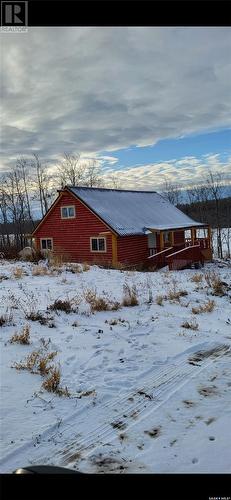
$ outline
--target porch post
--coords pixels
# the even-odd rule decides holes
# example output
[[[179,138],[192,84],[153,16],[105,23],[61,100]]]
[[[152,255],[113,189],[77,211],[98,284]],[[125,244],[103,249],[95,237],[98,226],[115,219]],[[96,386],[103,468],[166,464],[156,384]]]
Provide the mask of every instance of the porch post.
[[[114,234],[112,234],[112,264],[115,265],[117,264],[117,236]]]
[[[207,229],[208,233],[208,248],[211,248],[211,228],[209,225]]]
[[[195,238],[194,228],[191,228],[191,235],[192,247],[194,244],[194,236]]]
[[[171,231],[170,234],[170,241],[172,248],[174,245],[174,231]]]
[[[161,252],[164,248],[164,242],[163,233],[164,232],[160,231],[160,250]]]

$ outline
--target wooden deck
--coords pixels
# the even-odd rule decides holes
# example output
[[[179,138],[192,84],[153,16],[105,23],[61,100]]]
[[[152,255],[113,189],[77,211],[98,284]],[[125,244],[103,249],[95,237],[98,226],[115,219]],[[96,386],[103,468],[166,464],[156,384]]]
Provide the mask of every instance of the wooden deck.
[[[186,239],[184,243],[179,245],[169,246],[160,251],[159,249],[149,249],[149,256],[147,260],[150,267],[156,266],[156,268],[160,268],[164,267],[168,265],[170,270],[177,270],[181,269],[195,265],[199,267],[204,265],[204,261],[210,261],[212,257],[212,253],[210,247],[210,243],[209,238],[198,238],[194,240],[190,239]]]

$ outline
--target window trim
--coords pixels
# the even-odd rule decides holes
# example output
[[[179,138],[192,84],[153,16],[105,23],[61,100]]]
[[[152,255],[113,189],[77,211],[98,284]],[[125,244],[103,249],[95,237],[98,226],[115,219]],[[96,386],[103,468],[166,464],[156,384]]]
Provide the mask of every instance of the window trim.
[[[75,205],[61,205],[60,210],[61,215],[61,219],[72,219],[76,218],[76,214]],[[73,208],[74,210],[74,215],[72,216],[66,216],[68,217],[63,216],[62,211],[63,208]]]
[[[53,251],[53,238],[51,237],[43,237],[41,238],[40,239],[40,250],[43,251]],[[47,248],[43,249],[45,248],[42,248],[42,240],[47,240],[45,241],[49,240],[51,241],[52,247],[51,249]]]
[[[93,253],[106,253],[107,251],[107,244],[106,237],[94,236],[95,237],[90,237],[90,252]],[[93,250],[92,247],[92,240],[96,240],[94,239],[98,240],[102,240],[103,238],[104,242],[104,250]]]

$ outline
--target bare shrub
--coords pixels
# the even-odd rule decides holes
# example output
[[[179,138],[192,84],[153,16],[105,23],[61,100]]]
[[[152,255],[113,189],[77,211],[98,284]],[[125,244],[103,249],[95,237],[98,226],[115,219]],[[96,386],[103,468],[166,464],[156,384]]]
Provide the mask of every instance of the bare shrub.
[[[82,267],[82,271],[85,272],[90,270],[90,266],[87,262],[83,262]]]
[[[120,307],[120,303],[116,301],[112,301],[104,292],[102,296],[98,296],[96,290],[89,289],[85,289],[87,290],[84,290],[84,297],[86,301],[90,306],[91,308],[91,312],[100,311],[118,310]]]
[[[122,305],[126,307],[131,307],[139,305],[139,303],[137,295],[137,290],[135,285],[130,286],[127,282],[123,286],[123,294]]]
[[[192,309],[192,313],[194,314],[198,314],[206,312],[211,312],[213,311],[215,306],[215,302],[212,300],[208,300],[205,304],[197,307],[193,307]]]
[[[49,374],[49,375],[44,381],[42,384],[42,389],[43,387],[46,391],[55,393],[59,395],[60,396],[70,396],[70,394],[66,386],[65,388],[60,387],[61,374],[60,370],[61,369],[57,367],[53,367]]]
[[[205,280],[207,284],[212,290],[212,295],[219,296],[223,297],[222,296],[226,295],[226,291],[225,289],[227,285],[227,284],[222,281],[219,275],[215,272],[209,272],[205,274]]]
[[[21,363],[16,363],[12,366],[19,370],[27,370],[32,373],[35,374],[39,374],[44,375],[48,373],[53,367],[54,366],[48,366],[48,362],[49,362],[54,359],[54,358],[57,354],[57,351],[46,353],[43,349],[39,349],[35,351],[33,351],[27,356],[24,361],[19,362]]]
[[[0,315],[0,327],[7,326],[11,325],[13,321],[13,315],[11,311],[8,313],[9,312],[4,313],[6,314]]]
[[[38,321],[41,325],[45,325],[48,324],[49,320],[54,318],[49,318],[45,316],[41,313],[38,310],[37,312],[33,312],[26,314],[26,319],[29,320],[34,321]]]
[[[180,301],[180,297],[187,296],[188,294],[189,293],[185,290],[177,290],[174,288],[172,289],[170,289],[167,295],[167,299],[168,299],[174,302],[178,302]]]
[[[49,306],[48,309],[56,311],[63,311],[67,313],[71,313],[72,309],[70,300],[64,300],[56,299],[54,303]]]
[[[35,265],[33,269],[32,270],[32,275],[35,276],[44,276],[49,274],[49,272],[46,266],[38,265],[36,267]]]
[[[18,370],[27,370],[33,373],[34,373],[33,369],[39,357],[39,351],[33,351],[32,353],[27,356],[24,362],[17,362],[12,366]]]
[[[201,274],[195,274],[191,277],[191,281],[197,283],[201,283],[203,279],[203,275]]]
[[[25,325],[23,328],[21,333],[19,334],[17,334],[17,333],[12,336],[10,340],[10,343],[18,343],[26,345],[30,344],[30,327],[29,325]]]
[[[12,274],[16,279],[21,279],[23,277],[24,273],[23,269],[21,267],[17,267],[13,269]]]
[[[189,329],[196,331],[194,330],[198,330],[199,325],[198,324],[194,319],[190,321],[186,321],[180,325],[184,328]]]
[[[164,296],[162,295],[157,295],[156,298],[156,304],[160,306],[164,305],[163,304]]]
[[[39,358],[38,363],[38,369],[39,373],[43,376],[48,374],[52,369],[52,365],[48,365],[49,362],[52,361],[57,354],[57,351],[53,352],[51,352],[44,356]]]
[[[72,264],[66,268],[66,271],[70,272],[74,274],[78,274],[83,272],[82,266],[81,266],[78,264]]]

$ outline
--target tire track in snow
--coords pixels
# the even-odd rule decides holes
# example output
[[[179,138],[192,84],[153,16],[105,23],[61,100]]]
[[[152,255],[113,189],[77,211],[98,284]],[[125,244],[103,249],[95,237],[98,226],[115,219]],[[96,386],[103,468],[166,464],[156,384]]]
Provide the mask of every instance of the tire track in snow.
[[[169,398],[192,378],[215,361],[211,359],[206,364],[201,360],[202,365],[196,365],[198,369],[195,372],[195,365],[189,364],[187,354],[184,359],[176,364],[175,369],[173,363],[163,373],[163,367],[158,376],[148,380],[143,386],[142,391],[144,396],[141,400],[133,402],[134,404],[128,403],[128,395],[122,398],[105,405],[98,409],[98,415],[102,417],[102,409],[111,410],[119,405],[123,407],[123,412],[116,415],[115,422],[120,422],[127,424],[127,419],[132,417],[133,413],[138,413],[139,417],[126,425],[126,430],[135,425],[166,402]],[[118,433],[111,427],[111,423],[102,424],[94,428],[94,423],[92,428],[82,440],[76,437],[73,444],[68,447],[64,453],[59,451],[55,457],[60,460],[59,465],[70,465],[73,461],[71,457],[77,453],[81,453],[81,456],[87,456],[100,446],[104,445],[109,439],[110,442],[118,437]],[[208,356],[204,350],[204,359],[211,357],[211,349],[215,349],[214,354],[216,355],[216,359],[227,351],[229,347],[222,344],[216,346],[209,344]],[[129,395],[135,399],[141,390],[136,391]],[[94,422],[97,420],[97,412],[94,412]],[[120,428],[119,432],[124,430]],[[199,351],[194,351],[195,354]]]
[[[0,462],[5,471],[12,469],[12,457],[17,459],[17,466],[21,466],[26,453],[26,455],[33,459],[33,463],[51,463],[55,465],[63,465],[67,466],[73,462],[72,456],[78,453],[85,456],[89,455],[98,447],[110,440],[110,442],[118,437],[118,430],[114,429],[110,424],[114,421],[121,421],[127,424],[126,430],[135,425],[169,399],[171,395],[209,365],[215,361],[212,359],[206,364],[202,360],[202,365],[192,365],[188,363],[189,355],[193,355],[202,350],[210,350],[216,348],[216,359],[224,353],[230,347],[223,344],[208,343],[206,342],[190,348],[171,359],[159,367],[148,371],[148,374],[140,380],[139,387],[133,390],[123,394],[123,396],[105,402],[98,408],[87,405],[68,417],[63,422],[67,429],[62,430],[62,440],[60,444],[60,450],[55,454],[50,454],[51,460],[41,454],[43,446],[43,443],[36,449],[31,441],[18,448],[3,458]],[[83,433],[86,428],[86,418],[80,422],[80,416],[87,411],[88,428],[90,429],[83,439],[79,438],[81,431],[81,423],[83,426]],[[57,429],[57,423],[42,433],[41,438],[48,438],[53,431]],[[127,421],[134,412],[139,412],[137,420]],[[94,424],[100,419],[105,421],[98,425]],[[104,423],[108,419],[111,423]],[[133,402],[128,400],[133,397]],[[118,408],[123,408],[119,413]],[[67,441],[71,444],[66,446]],[[140,390],[143,395],[139,394]],[[112,413],[116,411],[116,415]]]

